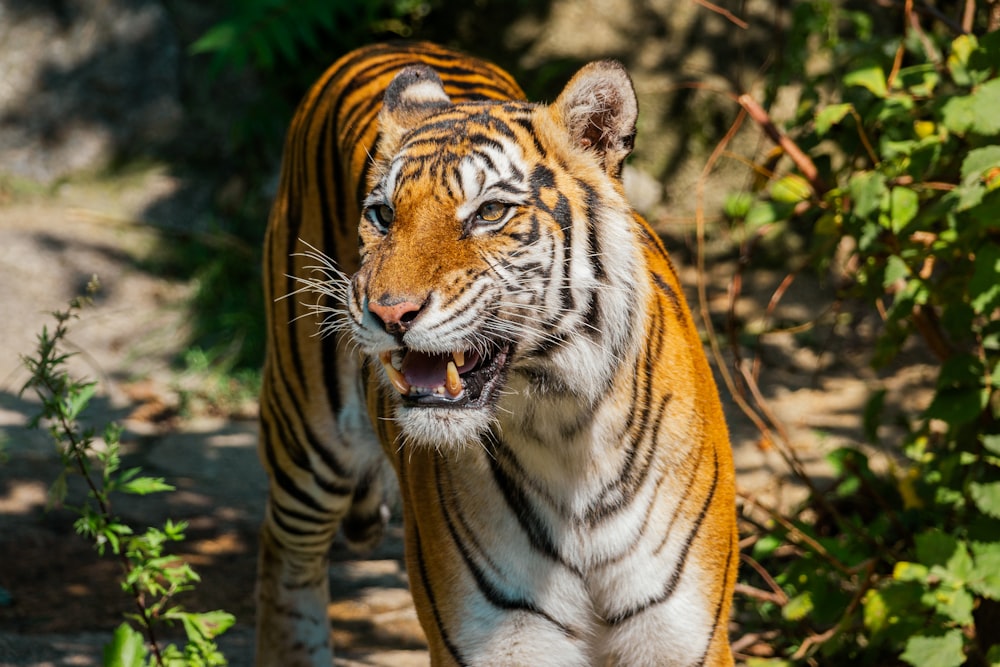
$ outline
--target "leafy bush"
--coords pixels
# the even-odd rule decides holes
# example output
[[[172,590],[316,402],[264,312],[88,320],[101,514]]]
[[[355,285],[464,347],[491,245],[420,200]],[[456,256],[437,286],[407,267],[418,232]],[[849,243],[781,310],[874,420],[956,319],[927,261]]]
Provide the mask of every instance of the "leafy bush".
[[[35,426],[47,425],[61,456],[63,467],[49,492],[53,503],[63,504],[67,497],[67,477],[74,474],[82,477],[89,492],[81,505],[69,508],[79,515],[74,525],[78,533],[92,540],[101,556],[108,552],[118,560],[122,569],[121,588],[133,598],[137,612],[131,615],[139,630],[124,622],[115,632],[112,642],[104,648],[104,664],[115,667],[168,666],[192,665],[208,667],[228,664],[213,640],[232,625],[235,617],[223,611],[200,613],[187,612],[174,601],[178,594],[193,588],[200,578],[183,559],[165,552],[166,544],[183,540],[186,523],[166,521],[162,528],[150,527],[140,534],[112,512],[112,494],[141,495],[174,490],[160,478],[143,476],[140,468],[122,470],[119,445],[120,427],[111,423],[103,432],[103,446],[96,441],[96,432],[80,422],[98,385],[72,378],[63,367],[71,355],[60,350],[68,325],[88,300],[74,299],[66,310],[53,313],[57,325],[51,334],[46,326],[40,334],[34,356],[22,357],[31,375],[23,390],[34,390],[42,405],[31,423]],[[161,645],[156,636],[161,625],[181,624],[188,640],[182,648],[172,644]],[[89,291],[96,291],[96,282],[92,282]]]
[[[803,513],[773,522],[752,548],[752,557],[764,563],[788,598],[747,607],[762,628],[778,628],[776,649],[784,657],[751,664],[841,664],[940,667],[1000,664],[1000,277],[1000,32],[966,32],[928,5],[875,17],[868,11],[850,11],[837,3],[814,1],[794,6],[788,63],[773,79],[773,92],[798,80],[802,90],[797,111],[783,136],[792,164],[752,198],[734,197],[729,210],[739,214],[738,225],[751,237],[776,225],[809,238],[812,263],[824,273],[837,262],[848,267],[840,297],[878,310],[884,318],[873,363],[886,366],[913,340],[921,340],[940,368],[932,401],[923,413],[908,415],[904,442],[877,441],[884,393],[874,392],[864,415],[869,438],[898,457],[896,471],[875,475],[861,449],[839,450],[830,457],[837,477],[831,492],[814,491]],[[760,109],[744,98],[744,106],[760,121]],[[988,7],[980,7],[977,26],[986,25]]]

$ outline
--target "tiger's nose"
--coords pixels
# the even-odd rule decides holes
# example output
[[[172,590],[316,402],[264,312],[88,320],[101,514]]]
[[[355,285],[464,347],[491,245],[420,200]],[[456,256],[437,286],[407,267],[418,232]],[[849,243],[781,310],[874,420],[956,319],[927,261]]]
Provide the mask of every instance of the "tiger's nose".
[[[400,335],[406,332],[423,307],[422,304],[407,300],[400,301],[386,305],[387,297],[376,301],[369,302],[368,308],[372,315],[381,322],[387,332],[394,335]]]

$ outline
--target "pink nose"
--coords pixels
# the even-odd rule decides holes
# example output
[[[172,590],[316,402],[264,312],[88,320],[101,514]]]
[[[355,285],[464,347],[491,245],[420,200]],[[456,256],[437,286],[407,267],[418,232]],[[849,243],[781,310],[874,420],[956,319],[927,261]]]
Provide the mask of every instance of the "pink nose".
[[[382,322],[385,328],[389,333],[398,334],[405,332],[423,306],[414,302],[404,300],[390,305],[384,305],[373,301],[368,304],[369,311]]]

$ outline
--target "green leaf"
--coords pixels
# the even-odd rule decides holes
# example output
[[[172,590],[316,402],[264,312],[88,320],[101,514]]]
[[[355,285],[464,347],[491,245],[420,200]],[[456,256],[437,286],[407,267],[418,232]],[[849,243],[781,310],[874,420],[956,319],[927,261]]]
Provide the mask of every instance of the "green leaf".
[[[752,194],[748,192],[740,192],[728,195],[725,201],[723,209],[726,216],[731,219],[738,219],[745,218],[754,202],[754,198]]]
[[[173,491],[175,487],[165,482],[163,478],[140,477],[126,482],[119,487],[120,492],[135,495],[147,495],[153,493],[168,491]]]
[[[905,262],[898,256],[892,255],[887,258],[886,268],[883,279],[883,287],[889,287],[899,280],[910,276],[910,271]]]
[[[951,131],[960,135],[972,133],[987,136],[1000,133],[1000,113],[996,113],[1000,105],[1000,79],[993,79],[981,85],[969,96],[956,96],[949,99],[942,109],[942,122]]]
[[[990,435],[981,435],[980,438],[983,445],[987,450],[995,454],[1000,454],[1000,434],[994,434]],[[998,370],[1000,370],[1000,365],[997,366]]]
[[[989,482],[985,483],[973,482],[969,486],[969,493],[978,508],[983,512],[995,518],[1000,518],[1000,482]]]
[[[1000,245],[992,243],[986,243],[976,251],[974,263],[974,272],[969,284],[969,296],[971,300],[971,304],[977,313],[988,314],[1000,305]]]
[[[915,635],[906,642],[906,649],[900,657],[907,663],[916,667],[960,667],[965,661],[962,633],[960,629],[953,629],[940,636]]]
[[[960,584],[964,583],[972,571],[972,561],[965,543],[937,528],[933,528],[918,535],[914,538],[917,554],[917,559],[924,565],[928,566],[933,574],[946,579],[953,580]]]
[[[974,35],[969,34],[965,35],[961,35],[952,42],[950,51],[947,61],[947,66],[951,74],[954,81],[959,85],[969,85],[973,82],[968,71],[968,63],[970,55],[975,51],[978,46],[977,38]]]
[[[891,228],[894,233],[900,233],[916,216],[919,210],[919,199],[918,195],[914,190],[904,187],[898,186],[892,188],[890,198],[890,212]]]
[[[865,88],[877,97],[881,98],[885,98],[888,92],[885,74],[882,68],[876,65],[872,65],[849,73],[844,78],[844,84],[848,86],[859,86]]]
[[[108,667],[143,667],[147,651],[143,636],[126,623],[122,623],[115,631],[111,643],[105,646],[103,652],[103,666]]]
[[[773,534],[766,534],[756,541],[753,547],[753,557],[758,560],[766,558],[772,554],[775,550],[781,546],[784,542],[781,538]]]
[[[97,382],[90,382],[82,385],[67,394],[65,406],[65,417],[69,420],[76,420],[78,416],[86,407],[90,400],[96,392],[97,386]]]
[[[980,388],[956,387],[940,389],[925,412],[925,417],[944,421],[953,426],[964,424],[974,421],[986,406],[988,399],[988,392]]]
[[[973,618],[972,614],[975,601],[973,595],[963,588],[940,587],[933,593],[935,600],[934,609],[955,623],[962,625],[969,625],[973,623]]]
[[[1000,542],[989,542],[987,543],[974,543],[972,548],[974,564],[973,570],[969,577],[968,587],[978,594],[996,600],[1000,600]]]
[[[794,204],[809,199],[812,192],[810,185],[803,177],[796,174],[790,174],[776,181],[771,187],[771,196],[775,201],[788,204]]]
[[[926,581],[929,571],[927,567],[919,563],[915,563],[903,561],[898,561],[893,568],[893,578],[899,581],[913,581],[922,582]]]
[[[883,207],[884,198],[888,193],[885,176],[878,172],[861,172],[852,178],[848,186],[848,190],[854,202],[853,213],[860,218],[867,219]]]
[[[969,151],[962,163],[961,168],[961,178],[963,182],[972,181],[978,181],[989,168],[1000,167],[1000,146],[996,145],[991,145]]]
[[[853,105],[849,103],[842,103],[828,106],[819,111],[815,117],[815,123],[816,133],[821,137],[830,130],[832,126],[838,124],[849,113],[853,110]]]
[[[794,207],[786,203],[774,201],[757,201],[752,205],[745,218],[744,223],[748,231],[753,232],[765,225],[773,223],[777,221],[787,219],[792,212]]]
[[[806,617],[814,608],[811,592],[807,591],[790,599],[786,605],[782,608],[782,615],[786,620],[793,621],[797,621]]]

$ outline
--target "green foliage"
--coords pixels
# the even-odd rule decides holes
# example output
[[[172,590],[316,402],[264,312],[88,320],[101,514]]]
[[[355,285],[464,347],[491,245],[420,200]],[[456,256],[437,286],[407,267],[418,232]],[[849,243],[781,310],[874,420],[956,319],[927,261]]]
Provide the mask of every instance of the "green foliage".
[[[835,252],[848,248],[856,271],[842,296],[871,308],[883,305],[885,317],[876,352],[875,365],[891,363],[911,339],[922,340],[940,363],[934,398],[924,413],[909,415],[905,442],[879,444],[900,449],[899,469],[875,475],[861,450],[841,450],[830,457],[838,478],[831,492],[815,492],[807,505],[813,519],[780,522],[752,554],[774,573],[789,602],[757,605],[758,620],[764,627],[781,627],[778,650],[785,658],[817,664],[904,665],[935,667],[999,664],[997,608],[1000,598],[1000,210],[1000,33],[952,34],[947,26],[924,18],[917,29],[902,12],[879,15],[847,11],[837,3],[816,1],[796,4],[788,62],[772,82],[775,91],[793,80],[791,72],[813,72],[802,84],[800,105],[788,133],[806,155],[748,204],[729,207],[749,233],[779,221],[811,239],[814,264],[824,271],[833,264]],[[885,396],[876,391],[863,416],[867,437],[876,440]],[[781,555],[780,545],[789,545],[796,557]]]
[[[183,559],[165,552],[166,544],[183,540],[186,524],[167,520],[162,528],[148,527],[140,534],[112,512],[112,494],[141,495],[174,490],[161,478],[144,476],[140,468],[121,469],[119,426],[112,424],[103,430],[103,443],[97,442],[95,430],[82,421],[97,384],[72,378],[64,367],[71,355],[60,350],[70,322],[89,299],[81,298],[73,300],[66,310],[53,313],[57,326],[50,332],[47,326],[40,333],[34,355],[22,358],[31,375],[21,392],[33,390],[42,404],[31,425],[47,425],[62,459],[62,468],[49,493],[52,504],[66,505],[68,475],[81,475],[88,489],[86,499],[79,506],[68,506],[78,515],[74,525],[78,533],[92,540],[101,556],[110,552],[122,565],[121,587],[134,599],[137,612],[131,616],[139,631],[125,622],[117,629],[111,642],[104,650],[104,665],[125,667],[198,665],[207,667],[227,664],[213,640],[232,625],[235,617],[225,612],[192,613],[173,603],[178,594],[191,589],[200,578]],[[188,642],[182,649],[172,644],[160,646],[156,638],[156,629],[164,623],[182,625]],[[87,288],[91,295],[97,288],[95,279]]]
[[[245,70],[253,73],[259,85],[258,96],[231,127],[234,144],[239,152],[249,154],[278,148],[294,107],[307,89],[336,57],[377,37],[408,37],[431,10],[431,3],[419,0],[230,0],[225,16],[190,46],[191,55],[210,57],[207,72],[211,79],[225,71],[238,72]]]

